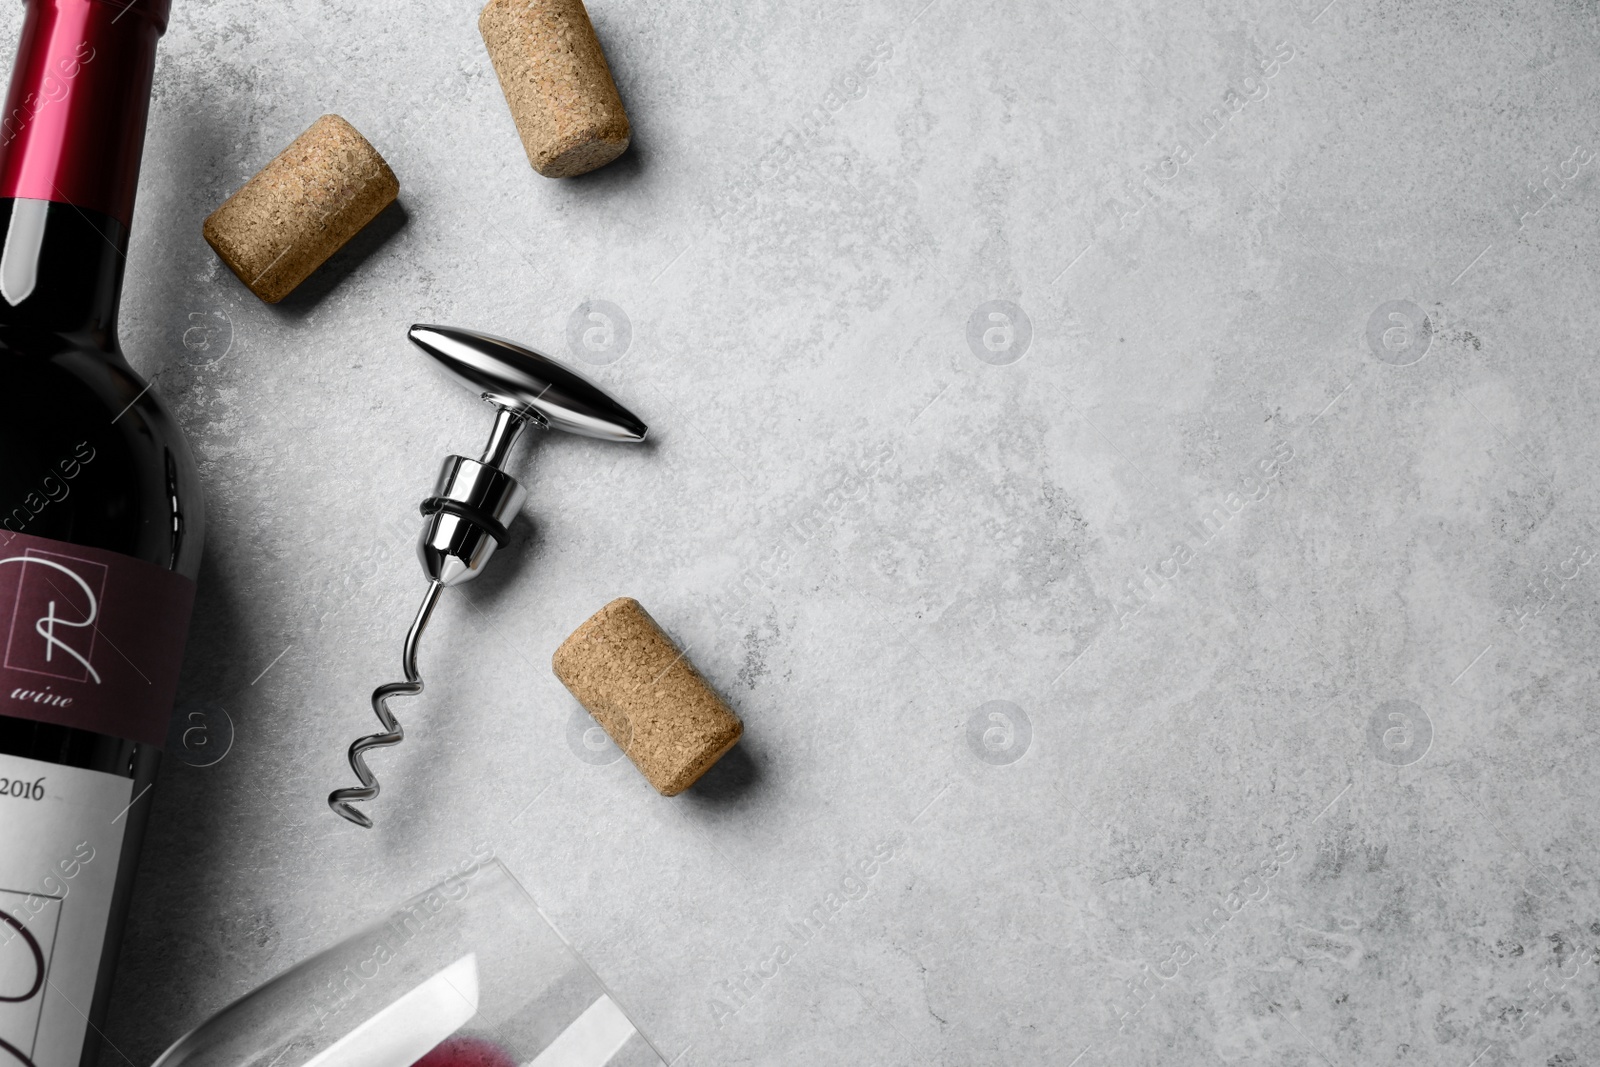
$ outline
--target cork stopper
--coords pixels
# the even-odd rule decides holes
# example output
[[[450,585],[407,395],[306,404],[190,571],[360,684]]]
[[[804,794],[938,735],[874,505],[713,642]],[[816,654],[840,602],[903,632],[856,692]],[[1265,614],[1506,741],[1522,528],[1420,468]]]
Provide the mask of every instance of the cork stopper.
[[[400,189],[394,173],[372,145],[342,117],[329,114],[320,118],[204,221],[203,236],[227,266],[263,301],[277,304],[396,198]]]
[[[742,723],[636,600],[625,597],[613,600],[574,631],[555,652],[552,661],[555,674],[663,796],[674,796],[690,786],[742,737]]]
[[[480,13],[479,27],[530,162],[538,173],[550,178],[574,177],[607,164],[625,152],[630,140],[630,123],[582,0],[489,0]]]

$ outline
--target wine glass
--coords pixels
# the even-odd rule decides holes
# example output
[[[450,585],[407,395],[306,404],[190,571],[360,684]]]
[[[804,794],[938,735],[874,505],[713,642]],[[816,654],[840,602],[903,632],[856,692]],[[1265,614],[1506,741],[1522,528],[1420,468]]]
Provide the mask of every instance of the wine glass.
[[[664,1060],[586,965],[544,919],[534,902],[499,861],[486,856],[400,906],[384,919],[294,967],[241,998],[174,1043],[156,1062],[156,1067],[663,1067]]]

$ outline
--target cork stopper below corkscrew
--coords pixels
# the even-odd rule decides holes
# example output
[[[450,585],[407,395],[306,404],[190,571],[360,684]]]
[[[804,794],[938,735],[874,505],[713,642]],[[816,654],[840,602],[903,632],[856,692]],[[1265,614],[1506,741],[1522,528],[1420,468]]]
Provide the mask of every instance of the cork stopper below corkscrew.
[[[552,661],[554,672],[660,794],[671,797],[688,788],[740,740],[743,730],[741,721],[637,600],[626,597],[613,600],[574,631],[555,652]]]

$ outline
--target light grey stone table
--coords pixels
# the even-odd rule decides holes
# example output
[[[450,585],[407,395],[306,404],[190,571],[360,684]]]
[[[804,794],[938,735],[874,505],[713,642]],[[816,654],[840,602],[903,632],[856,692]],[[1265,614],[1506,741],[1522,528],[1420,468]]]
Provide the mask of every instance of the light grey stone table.
[[[530,171],[465,1],[179,0],[161,54],[125,300],[124,344],[191,434],[209,492],[208,550],[182,691],[227,758],[171,760],[158,791],[103,1062],[139,1066],[218,1007],[491,845],[669,1057],[691,1064],[1590,1064],[1600,1061],[1600,903],[1594,649],[1600,640],[1600,378],[1596,377],[1600,10],[1591,2],[1508,5],[1477,0],[758,4],[597,0],[591,9],[634,122],[637,146],[604,172],[556,183]],[[513,542],[483,582],[447,596],[422,655],[427,694],[396,705],[409,739],[373,760],[385,787],[369,833],[330,815],[323,797],[349,780],[345,746],[373,726],[367,693],[397,675],[400,639],[420,592],[414,513],[444,453],[479,448],[487,414],[404,341],[415,320],[509,334],[583,365],[652,424],[647,448],[545,438],[518,461],[531,493]],[[555,645],[593,610],[624,593],[644,601],[747,720],[746,742],[700,788],[667,801],[592,737],[547,665]],[[257,303],[202,243],[202,217],[322,112],[347,116],[392,161],[401,202],[282,307]]]

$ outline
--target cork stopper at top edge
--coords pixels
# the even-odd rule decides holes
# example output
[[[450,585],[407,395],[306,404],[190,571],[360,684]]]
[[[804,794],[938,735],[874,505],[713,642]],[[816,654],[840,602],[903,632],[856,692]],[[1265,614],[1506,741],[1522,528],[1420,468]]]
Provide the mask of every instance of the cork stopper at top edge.
[[[574,178],[612,162],[626,151],[632,139],[631,125],[606,57],[582,0],[488,0],[479,12],[477,24],[530,164],[542,177]]]

